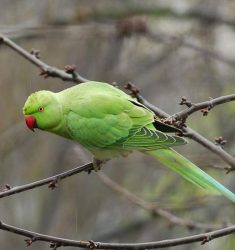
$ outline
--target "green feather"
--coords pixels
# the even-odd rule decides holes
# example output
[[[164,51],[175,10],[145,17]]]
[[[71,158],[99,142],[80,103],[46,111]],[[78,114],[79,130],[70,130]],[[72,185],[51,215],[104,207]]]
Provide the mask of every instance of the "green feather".
[[[152,156],[162,163],[164,165],[170,168],[179,174],[192,183],[200,187],[210,191],[223,194],[225,196],[232,201],[235,202],[235,194],[230,191],[221,184],[206,173],[187,159],[172,149],[160,149],[158,150],[145,152],[148,154]]]

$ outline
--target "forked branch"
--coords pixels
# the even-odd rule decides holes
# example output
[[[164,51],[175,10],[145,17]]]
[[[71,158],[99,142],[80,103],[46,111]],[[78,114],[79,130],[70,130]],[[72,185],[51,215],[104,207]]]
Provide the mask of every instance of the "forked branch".
[[[199,110],[203,112],[204,115],[206,110],[210,110],[216,106],[222,104],[233,101],[235,100],[235,94],[231,94],[229,95],[221,96],[217,98],[212,99],[212,98],[208,101],[197,103],[190,103],[191,105],[187,108],[175,114],[171,117],[178,121],[179,120],[186,118],[190,115]],[[181,103],[182,106],[185,103]]]

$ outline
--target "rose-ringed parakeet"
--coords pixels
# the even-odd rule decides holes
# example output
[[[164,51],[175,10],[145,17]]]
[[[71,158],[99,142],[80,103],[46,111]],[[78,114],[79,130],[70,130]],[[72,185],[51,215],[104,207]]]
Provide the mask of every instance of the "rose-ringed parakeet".
[[[134,150],[140,151],[152,156],[158,160],[164,165],[175,171],[194,184],[207,190],[222,194],[234,202],[235,202],[235,195],[221,184],[184,157],[172,149],[172,147],[185,144],[187,142],[182,137],[167,134],[166,132],[174,132],[174,129],[163,124],[157,120],[153,112],[143,105],[119,89],[112,86],[106,83],[94,82],[90,81],[85,83],[80,84],[57,93],[43,90],[34,93],[29,96],[24,106],[23,111],[26,123],[29,128],[33,130],[35,128],[51,132],[78,142],[90,151],[94,156],[94,165],[97,166],[97,160],[106,160],[120,155],[125,156]]]

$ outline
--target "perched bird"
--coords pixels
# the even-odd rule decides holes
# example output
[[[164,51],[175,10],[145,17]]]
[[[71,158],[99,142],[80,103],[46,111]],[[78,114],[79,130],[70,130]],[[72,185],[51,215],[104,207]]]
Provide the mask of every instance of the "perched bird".
[[[96,82],[92,81],[80,84],[57,93],[43,90],[34,93],[29,96],[23,108],[23,112],[27,126],[32,130],[36,128],[50,132],[73,140],[78,142],[90,151],[94,156],[94,167],[97,171],[99,167],[99,163],[117,156],[126,156],[134,150],[137,150],[152,156],[158,160],[164,165],[175,171],[194,184],[207,190],[222,194],[235,203],[235,195],[221,184],[199,168],[190,161],[172,149],[171,147],[186,144],[186,140],[179,136],[166,134],[169,132],[175,132],[176,129],[164,124],[157,120],[153,112],[124,92],[106,83]]]

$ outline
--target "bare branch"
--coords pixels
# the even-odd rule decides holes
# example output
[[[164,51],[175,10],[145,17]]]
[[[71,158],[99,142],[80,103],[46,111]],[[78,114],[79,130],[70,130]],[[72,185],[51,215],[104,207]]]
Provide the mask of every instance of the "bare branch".
[[[89,80],[84,78],[77,73],[71,74],[57,68],[48,65],[42,61],[34,55],[28,52],[8,38],[2,34],[0,32],[0,43],[2,43],[9,47],[29,61],[36,66],[41,70],[41,73],[39,73],[45,77],[57,77],[63,80],[64,81],[69,81],[77,83],[85,82]]]
[[[217,98],[211,99],[208,101],[197,103],[195,104],[193,103],[192,102],[190,107],[183,110],[179,112],[174,114],[172,117],[173,117],[177,120],[179,120],[183,118],[187,118],[187,117],[195,112],[200,110],[205,109],[211,110],[214,106],[222,104],[233,101],[235,100],[235,94],[231,94],[231,95],[222,96]]]
[[[87,171],[88,173],[93,170],[93,163],[88,163],[86,164],[81,166],[75,167],[75,168],[59,174],[51,177],[34,182],[24,185],[16,187],[13,187],[13,188],[8,185],[6,187],[6,191],[0,192],[0,198],[2,198],[8,196],[28,190],[32,189],[45,185],[50,185],[47,187],[54,189],[59,181],[73,175],[80,173],[84,171]]]
[[[152,242],[140,243],[106,243],[90,241],[79,241],[45,235],[34,232],[16,227],[0,222],[0,229],[6,231],[19,235],[24,236],[29,238],[25,240],[26,243],[31,245],[37,241],[42,241],[50,243],[50,244],[58,247],[65,246],[78,247],[82,248],[95,249],[109,249],[132,250],[153,249],[164,248],[172,246],[183,245],[192,243],[197,242],[201,242],[202,245],[214,239],[235,233],[235,226],[233,226],[218,230],[186,237],[172,239],[168,240],[164,240]]]
[[[208,231],[223,228],[229,225],[217,225],[207,224],[196,222],[189,220],[181,218],[155,204],[146,201],[138,197],[119,185],[108,177],[108,176],[103,173],[97,173],[97,174],[102,182],[110,188],[116,192],[124,196],[125,197],[134,204],[148,211],[153,215],[156,215],[164,218],[168,220],[171,224],[183,226],[187,227],[189,229],[202,229]]]

